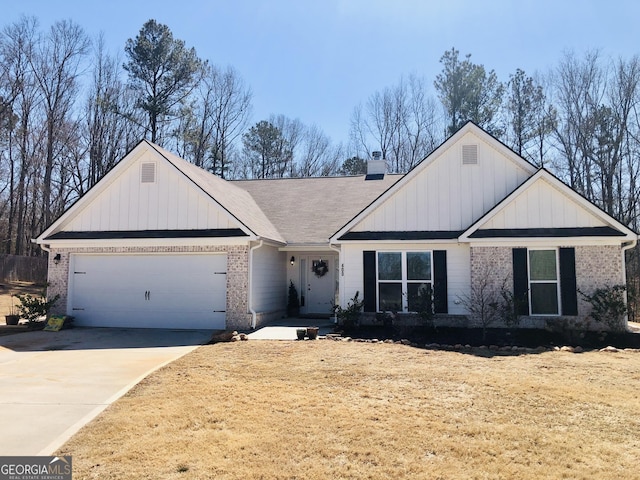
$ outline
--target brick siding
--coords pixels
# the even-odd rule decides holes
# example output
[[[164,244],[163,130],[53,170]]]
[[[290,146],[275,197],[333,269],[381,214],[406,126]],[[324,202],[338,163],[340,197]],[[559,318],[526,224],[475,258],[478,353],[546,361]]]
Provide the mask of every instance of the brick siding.
[[[590,294],[596,289],[602,287],[623,284],[623,270],[621,246],[575,246],[576,280],[578,290]],[[499,290],[503,284],[509,291],[513,291],[512,252],[512,247],[471,247],[471,285],[485,277],[489,280],[488,284],[491,288]],[[521,318],[520,327],[527,328],[573,328],[597,330],[608,329],[602,325],[597,325],[589,318],[590,306],[578,292],[578,315],[569,317],[550,317],[530,316]],[[571,245],[560,245],[560,247],[571,247]]]

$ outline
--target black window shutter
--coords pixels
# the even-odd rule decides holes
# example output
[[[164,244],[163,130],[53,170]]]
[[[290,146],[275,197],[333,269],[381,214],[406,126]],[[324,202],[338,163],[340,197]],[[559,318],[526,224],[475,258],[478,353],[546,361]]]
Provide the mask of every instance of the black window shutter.
[[[448,313],[447,282],[447,273],[446,250],[436,250],[433,252],[434,268],[434,313]]]
[[[364,274],[363,283],[363,299],[364,303],[363,308],[365,312],[376,312],[377,303],[376,300],[377,295],[376,260],[376,251],[363,251],[363,270]]]
[[[516,307],[516,313],[519,315],[529,315],[528,288],[527,250],[527,248],[512,248],[513,264],[513,287],[514,299]]]
[[[575,248],[560,248],[559,253],[560,281],[562,314],[567,315],[574,316],[578,314],[577,307],[577,290],[576,281],[575,258]]]

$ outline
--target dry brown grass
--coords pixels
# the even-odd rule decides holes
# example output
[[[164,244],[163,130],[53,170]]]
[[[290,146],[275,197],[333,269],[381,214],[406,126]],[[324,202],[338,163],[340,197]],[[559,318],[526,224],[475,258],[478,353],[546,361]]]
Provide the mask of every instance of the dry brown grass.
[[[582,353],[550,352],[529,355],[485,357],[461,353],[423,350],[401,345],[331,342],[277,342],[257,341],[204,346],[153,374],[76,435],[56,454],[73,455],[74,478],[125,479],[375,479],[398,478],[443,479],[518,479],[522,478],[619,479],[640,478],[639,462],[640,442],[640,353]]]
[[[20,302],[17,298],[13,298],[13,295],[20,294],[31,294],[35,295],[40,293],[42,291],[43,287],[30,282],[25,282],[11,281],[9,282],[0,282],[0,316],[4,317],[4,315],[8,314],[11,308],[11,305],[17,306]]]

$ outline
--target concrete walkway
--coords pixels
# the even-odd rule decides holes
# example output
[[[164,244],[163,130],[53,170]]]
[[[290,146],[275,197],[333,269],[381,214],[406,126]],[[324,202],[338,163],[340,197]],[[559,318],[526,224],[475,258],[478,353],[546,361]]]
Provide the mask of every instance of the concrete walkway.
[[[0,337],[0,455],[49,455],[59,448],[76,432],[153,371],[182,356],[208,341],[212,332],[198,331],[138,329],[75,328],[58,332],[35,331]]]
[[[335,326],[332,319],[314,319],[288,318],[273,322],[266,326],[260,328],[248,335],[249,340],[297,340],[297,335],[296,330],[300,328],[315,327],[319,327],[319,336],[323,336],[332,332]]]

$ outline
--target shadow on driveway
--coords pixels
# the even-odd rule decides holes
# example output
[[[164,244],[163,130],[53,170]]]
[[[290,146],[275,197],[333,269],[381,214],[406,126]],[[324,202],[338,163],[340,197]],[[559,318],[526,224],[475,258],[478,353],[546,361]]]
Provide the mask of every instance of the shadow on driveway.
[[[214,331],[196,330],[139,329],[76,327],[58,332],[32,331],[4,336],[0,336],[0,351],[2,347],[17,352],[23,352],[69,350],[121,349],[161,347],[191,346],[202,345],[209,341]]]

